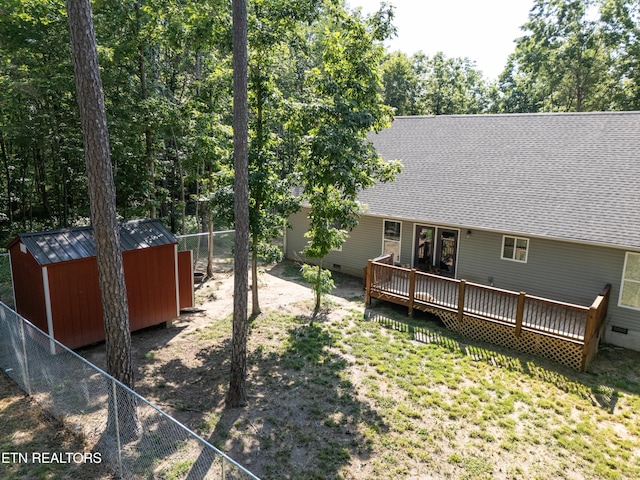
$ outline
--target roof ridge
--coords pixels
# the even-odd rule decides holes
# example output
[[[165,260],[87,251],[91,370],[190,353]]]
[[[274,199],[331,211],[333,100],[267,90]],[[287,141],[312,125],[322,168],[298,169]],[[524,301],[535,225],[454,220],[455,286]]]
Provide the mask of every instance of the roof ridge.
[[[404,115],[394,116],[393,119],[416,119],[439,118],[484,118],[507,117],[527,117],[556,116],[601,116],[636,115],[640,115],[640,111],[636,110],[632,110],[628,111],[603,111],[581,112],[533,112],[511,113],[491,113],[469,114],[428,115]]]

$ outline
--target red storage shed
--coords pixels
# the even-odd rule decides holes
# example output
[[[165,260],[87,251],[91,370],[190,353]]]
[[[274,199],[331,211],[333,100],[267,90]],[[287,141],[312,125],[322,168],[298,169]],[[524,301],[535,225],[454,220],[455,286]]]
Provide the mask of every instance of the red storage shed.
[[[91,226],[45,232],[21,234],[8,245],[13,276],[16,311],[69,348],[76,348],[104,340],[105,336],[93,232]],[[153,219],[132,221],[120,224],[120,242],[123,253],[123,262],[129,309],[130,325],[132,331],[169,321],[179,316],[181,309],[193,305],[188,302],[193,299],[193,275],[180,274],[176,238],[160,221]],[[182,261],[180,269],[191,268],[190,263]],[[191,252],[180,252],[181,257]],[[178,281],[187,277],[189,281]]]

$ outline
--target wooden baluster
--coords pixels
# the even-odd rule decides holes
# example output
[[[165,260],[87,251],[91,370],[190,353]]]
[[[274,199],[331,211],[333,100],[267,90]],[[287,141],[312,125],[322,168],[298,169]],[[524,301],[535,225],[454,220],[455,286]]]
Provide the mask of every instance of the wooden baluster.
[[[523,320],[526,292],[520,292],[518,299],[517,309],[516,314],[516,323],[515,334],[516,338],[519,338],[521,334]]]

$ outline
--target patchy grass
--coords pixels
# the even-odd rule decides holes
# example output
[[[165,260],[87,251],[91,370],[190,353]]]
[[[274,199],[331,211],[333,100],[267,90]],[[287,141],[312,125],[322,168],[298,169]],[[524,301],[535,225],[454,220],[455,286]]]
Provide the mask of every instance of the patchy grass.
[[[311,294],[306,290],[301,297],[292,286],[300,287],[297,269],[284,270],[286,289],[271,296],[273,303],[263,303],[263,313],[251,321],[248,336],[247,385],[250,405],[242,409],[225,410],[224,403],[228,381],[232,323],[229,308],[210,312],[197,323],[150,331],[132,338],[137,350],[138,391],[263,479],[361,479],[418,478],[453,479],[640,479],[640,353],[604,346],[587,373],[576,372],[548,361],[463,338],[443,328],[431,316],[408,320],[403,309],[387,308],[383,302],[365,310],[360,300],[351,303],[359,289],[351,289],[348,295],[333,298],[311,325]],[[165,476],[184,479],[190,466],[186,461]],[[221,284],[220,300],[229,295]]]
[[[640,381],[638,361],[640,356],[632,353],[614,369],[610,367],[606,347],[589,374],[576,373],[552,363],[461,339],[429,319],[411,320],[392,310],[369,310],[365,318],[360,310],[348,309],[324,322],[309,324],[308,317],[283,310],[265,312],[253,321],[249,336],[249,388],[254,397],[251,406],[241,414],[242,420],[222,428],[226,411],[208,412],[199,426],[201,435],[209,436],[213,442],[264,479],[289,478],[572,478],[615,479],[640,478]],[[230,333],[227,318],[195,333],[198,338],[219,341]],[[242,438],[242,450],[235,447]]]

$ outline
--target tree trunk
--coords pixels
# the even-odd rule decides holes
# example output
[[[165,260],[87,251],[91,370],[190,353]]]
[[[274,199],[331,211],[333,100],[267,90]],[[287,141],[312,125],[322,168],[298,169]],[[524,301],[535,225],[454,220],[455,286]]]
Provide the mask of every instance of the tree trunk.
[[[229,390],[226,400],[227,407],[236,408],[247,404],[246,385],[247,300],[248,294],[249,207],[248,182],[248,110],[247,87],[247,19],[246,0],[233,0],[233,79],[234,101],[233,108],[235,192],[235,212],[234,295],[233,329],[231,365]]]
[[[141,25],[140,2],[136,2],[134,6],[135,12],[135,32],[138,43],[138,72],[140,83],[140,90],[141,98],[145,112],[144,117],[145,157],[147,166],[149,186],[148,184],[147,198],[150,218],[156,218],[157,214],[156,210],[155,179],[155,164],[153,156],[153,135],[150,125],[151,121],[146,111],[148,94],[146,69],[144,53],[144,45],[140,35]]]
[[[7,217],[10,224],[13,223],[13,208],[12,206],[13,202],[11,169],[9,166],[9,162],[7,153],[7,149],[3,134],[4,133],[0,132],[0,156],[2,159],[4,169],[6,185],[7,211]]]
[[[319,260],[318,266],[315,287],[315,299],[314,316],[320,311],[322,300],[321,286],[322,278],[321,280],[322,272],[322,259]]]
[[[133,389],[134,381],[131,360],[130,333],[127,298],[116,213],[115,193],[102,85],[100,76],[90,0],[67,0],[66,5],[68,14],[78,102],[83,135],[90,204],[103,309],[107,352],[107,371],[124,384]]]
[[[207,256],[207,264],[206,275],[208,279],[213,278],[213,261],[214,245],[214,241],[213,228],[214,230],[213,214],[209,206],[207,214],[208,216],[208,233]]]
[[[252,317],[259,315],[261,311],[259,303],[258,272],[258,258],[257,249],[258,243],[257,234],[254,233],[252,243],[251,264],[252,286],[252,311],[251,313]]]

